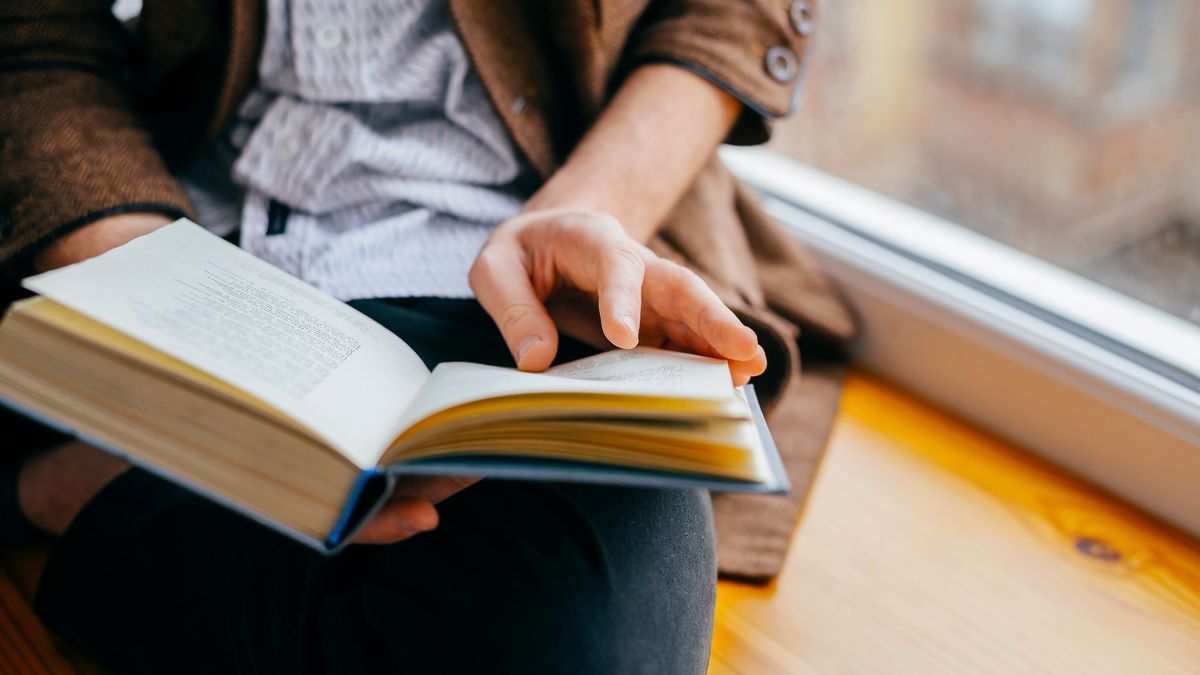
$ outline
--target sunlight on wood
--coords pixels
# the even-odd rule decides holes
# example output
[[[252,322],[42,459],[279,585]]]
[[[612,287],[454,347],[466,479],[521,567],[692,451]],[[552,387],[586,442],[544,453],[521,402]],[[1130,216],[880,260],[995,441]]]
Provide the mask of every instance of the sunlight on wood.
[[[721,582],[711,668],[712,674],[905,673],[1196,673],[1200,669],[1200,544],[1140,512],[867,375],[850,377],[829,452],[782,577],[769,588]],[[100,672],[85,660],[55,644],[33,615],[28,602],[44,553],[9,549],[0,572],[0,673]]]
[[[75,672],[68,660],[57,651],[49,635],[36,618],[16,585],[0,568],[0,673],[19,675],[36,675]]]
[[[829,451],[781,579],[767,588],[721,582],[710,673],[1063,673],[1194,673],[1200,670],[1200,544],[1103,493],[865,374],[851,375]]]

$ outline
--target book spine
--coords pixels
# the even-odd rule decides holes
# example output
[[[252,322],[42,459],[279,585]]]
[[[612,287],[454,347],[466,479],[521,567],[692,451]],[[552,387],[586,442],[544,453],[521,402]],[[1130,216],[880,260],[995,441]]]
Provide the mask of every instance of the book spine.
[[[753,423],[760,438],[774,481],[771,487],[773,493],[788,493],[791,489],[791,484],[779,453],[769,429],[763,412],[760,405],[753,385],[748,384],[743,386],[743,391],[749,406]]]
[[[353,487],[341,514],[332,530],[324,543],[323,551],[333,554],[345,547],[351,540],[356,532],[378,512],[386,502],[394,486],[395,478],[388,472],[373,468],[364,471],[360,474]]]

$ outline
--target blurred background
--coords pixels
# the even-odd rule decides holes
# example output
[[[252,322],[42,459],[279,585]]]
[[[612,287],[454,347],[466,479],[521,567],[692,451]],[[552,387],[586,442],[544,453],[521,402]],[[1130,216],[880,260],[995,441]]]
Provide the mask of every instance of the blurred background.
[[[798,114],[778,126],[772,149],[932,213],[1044,259],[1200,325],[1200,0],[827,0]]]

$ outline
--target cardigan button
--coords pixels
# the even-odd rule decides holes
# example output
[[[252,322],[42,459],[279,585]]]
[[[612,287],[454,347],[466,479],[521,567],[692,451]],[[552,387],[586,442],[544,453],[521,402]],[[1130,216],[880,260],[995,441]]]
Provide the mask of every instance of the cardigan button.
[[[783,46],[774,46],[767,51],[765,62],[766,69],[769,75],[778,82],[783,83],[791,81],[796,75],[798,68],[798,60],[796,55],[790,48]]]
[[[814,16],[810,2],[806,0],[793,0],[789,8],[789,16],[791,24],[795,31],[802,37],[808,37],[814,32],[815,28]]]

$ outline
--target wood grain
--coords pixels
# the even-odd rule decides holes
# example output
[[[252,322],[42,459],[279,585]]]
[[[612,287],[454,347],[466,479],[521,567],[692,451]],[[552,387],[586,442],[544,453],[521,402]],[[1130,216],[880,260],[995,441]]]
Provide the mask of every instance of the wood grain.
[[[855,373],[849,380],[831,445],[783,575],[769,588],[721,582],[719,590],[711,673],[1200,673],[1200,548],[1196,541],[1097,490],[869,376]]]
[[[1200,673],[1200,544],[1095,489],[868,376],[856,373],[849,380],[831,446],[783,576],[768,588],[720,583],[711,673],[869,673]],[[0,573],[0,675],[100,672],[77,654],[58,650],[27,604],[45,552],[8,549]]]
[[[39,622],[23,596],[4,569],[0,566],[0,675],[45,675],[77,672],[56,648],[51,638]]]

